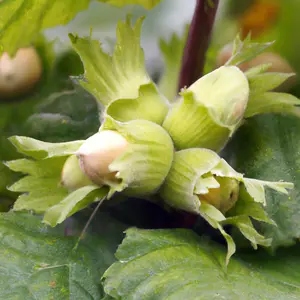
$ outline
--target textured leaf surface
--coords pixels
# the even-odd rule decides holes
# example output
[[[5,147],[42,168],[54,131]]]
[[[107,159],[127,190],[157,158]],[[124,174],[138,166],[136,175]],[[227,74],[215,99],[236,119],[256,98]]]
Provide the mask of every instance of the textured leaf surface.
[[[62,142],[87,138],[96,132],[100,126],[99,113],[99,109],[96,100],[91,95],[80,88],[76,88],[52,94],[51,96],[47,98],[38,106],[36,108],[34,112],[26,121],[23,126],[25,135],[48,142]]]
[[[77,13],[88,8],[90,0],[82,0],[78,1],[68,0],[41,0],[37,1],[31,0],[17,0],[13,1],[7,0],[2,0],[0,4],[0,54],[4,51],[8,52],[13,55],[17,50],[19,48],[28,46],[36,39],[38,34],[44,29],[60,25],[66,24],[74,18]],[[119,7],[130,4],[138,4],[143,6],[148,9],[152,8],[160,2],[160,0],[100,0],[98,1],[114,5]],[[26,28],[26,30],[20,30],[20,28]]]
[[[62,1],[58,0],[51,1],[47,0],[36,1],[30,0],[19,0],[13,1],[5,0],[0,2],[0,43],[3,50],[13,55],[19,47],[29,46],[34,39],[35,39],[42,29],[68,23],[76,14],[76,13],[87,8],[90,0],[83,0],[75,2],[71,0]],[[26,28],[26,30],[20,30],[20,28]]]
[[[271,257],[265,254],[256,254],[240,259],[233,259],[228,266],[227,272],[219,261],[224,259],[225,253],[220,247],[196,236],[192,231],[184,230],[160,230],[152,231],[128,229],[127,236],[117,251],[116,256],[119,262],[113,264],[104,274],[104,291],[115,299],[184,299],[188,300],[203,299],[266,299],[279,299],[286,300],[300,298],[300,278],[299,257],[297,253],[299,247],[291,250],[291,252],[281,253],[276,257]]]
[[[227,158],[236,169],[241,172],[247,172],[247,176],[252,177],[258,177],[270,180],[285,180],[295,183],[295,188],[287,195],[274,193],[269,191],[266,198],[267,203],[266,210],[268,214],[276,223],[277,227],[271,226],[266,224],[262,225],[262,229],[265,236],[273,238],[273,247],[275,248],[281,245],[289,245],[294,243],[294,239],[300,237],[300,202],[299,151],[300,144],[299,139],[300,123],[299,119],[295,117],[279,116],[260,116],[247,121],[239,130],[231,143],[226,150]]]
[[[162,0],[98,0],[98,1],[106,3],[120,7],[127,5],[133,4],[137,4],[142,6],[147,9],[151,9],[158,4]]]
[[[109,235],[104,231],[96,237],[87,236],[75,250],[75,246],[78,237],[63,237],[63,227],[52,229],[40,223],[40,219],[30,214],[9,213],[0,215],[0,234],[1,238],[0,247],[0,299],[22,299],[26,300],[37,299],[102,299],[103,291],[99,279],[104,271],[113,261],[113,253],[120,240],[122,228],[119,224],[106,217],[99,226],[109,228]]]

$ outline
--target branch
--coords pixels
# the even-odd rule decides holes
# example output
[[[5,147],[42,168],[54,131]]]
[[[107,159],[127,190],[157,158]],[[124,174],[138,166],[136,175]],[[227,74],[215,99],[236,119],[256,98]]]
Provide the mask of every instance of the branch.
[[[197,0],[197,2],[193,18],[190,27],[186,45],[184,51],[182,62],[182,65],[180,73],[178,91],[185,86],[189,86],[203,75],[203,70],[205,62],[205,55],[209,45],[212,29],[214,22],[219,0]]]

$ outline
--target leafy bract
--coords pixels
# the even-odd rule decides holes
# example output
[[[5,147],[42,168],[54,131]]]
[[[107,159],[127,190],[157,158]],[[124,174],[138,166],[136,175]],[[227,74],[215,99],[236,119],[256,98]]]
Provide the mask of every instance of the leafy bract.
[[[233,50],[231,58],[227,61],[225,65],[238,65],[245,62],[250,60],[262,52],[266,49],[270,47],[274,44],[274,42],[262,43],[252,42],[251,40],[251,36],[249,35],[243,40],[241,40],[240,36],[237,36],[234,41],[233,48]]]
[[[290,114],[298,116],[300,115],[300,109],[296,106],[300,105],[300,100],[291,94],[283,93],[271,91],[279,87],[289,79],[295,75],[294,73],[288,73],[268,72],[268,65],[262,65],[249,69],[246,73],[249,82],[250,90],[250,95],[248,105],[245,114],[246,119],[255,115],[267,113],[281,113]]]
[[[1,214],[0,221],[0,269],[0,299],[22,299],[26,300],[41,299],[101,299],[104,295],[99,279],[108,266],[114,261],[113,253],[122,236],[123,227],[118,223],[104,215],[99,226],[110,229],[109,232],[102,231],[101,235],[92,237],[88,234],[75,249],[78,237],[64,236],[66,232],[74,229],[61,226],[53,230],[41,223],[40,218],[31,214],[13,213]]]
[[[64,220],[78,211],[86,207],[93,202],[104,199],[109,190],[104,187],[93,185],[89,185],[70,192],[61,182],[61,175],[64,164],[68,156],[75,153],[81,144],[81,142],[77,141],[65,143],[46,143],[30,138],[16,137],[12,140],[19,151],[34,158],[35,159],[20,159],[7,162],[6,165],[13,171],[23,173],[27,175],[19,180],[9,187],[10,191],[21,193],[14,204],[13,211],[27,210],[31,210],[37,213],[45,213],[44,222],[53,226],[63,222]]]
[[[162,122],[168,110],[168,103],[166,98],[160,94],[157,88],[147,73],[144,60],[144,53],[140,45],[140,35],[143,18],[139,18],[134,26],[132,26],[129,16],[125,22],[119,21],[117,28],[117,40],[112,56],[105,52],[98,41],[90,39],[91,37],[82,38],[72,35],[70,37],[73,47],[80,56],[85,68],[84,78],[78,78],[81,85],[88,91],[95,96],[102,105],[107,106],[107,113],[116,120],[127,121],[134,119],[146,119],[158,123]]]
[[[80,56],[85,68],[84,79],[80,79],[80,84],[91,93],[102,103],[106,105],[114,100],[124,98],[134,98],[138,97],[138,91],[140,86],[148,83],[150,79],[145,70],[144,57],[144,53],[140,46],[140,35],[143,18],[139,18],[134,27],[131,27],[129,18],[125,23],[119,21],[117,28],[117,40],[113,56],[111,56],[102,49],[99,41],[93,40],[89,37],[81,38],[71,34],[69,35],[74,49]]]
[[[134,120],[124,123],[118,122],[108,117],[102,125],[99,131],[106,130],[113,130],[125,137],[129,144],[127,148],[124,152],[111,162],[109,166],[109,171],[117,173],[116,177],[120,180],[117,183],[113,182],[107,183],[110,185],[109,198],[116,192],[121,192],[130,196],[143,197],[155,194],[164,181],[171,167],[174,153],[174,148],[172,140],[166,131],[160,126],[152,122],[144,120]]]
[[[276,223],[276,227],[265,224],[260,224],[260,230],[266,237],[273,238],[272,246],[274,249],[280,246],[293,244],[296,238],[300,238],[300,224],[298,220],[300,219],[299,184],[300,180],[299,175],[299,137],[300,123],[298,118],[291,116],[261,116],[248,120],[239,130],[224,154],[236,169],[242,172],[247,171],[247,175],[252,177],[259,176],[269,180],[276,180],[280,179],[294,182],[295,188],[291,191],[289,195],[279,194],[268,191],[266,199],[266,210],[268,214]]]
[[[211,150],[199,149],[188,149],[176,152],[174,156],[172,167],[165,181],[160,190],[160,195],[168,205],[174,208],[201,215],[212,227],[219,230],[226,240],[228,245],[228,254],[226,260],[228,264],[231,255],[235,252],[235,244],[233,240],[224,229],[223,226],[229,224],[236,226],[240,231],[251,243],[254,248],[257,249],[257,245],[270,246],[271,240],[266,238],[258,232],[257,232],[252,223],[251,218],[274,225],[274,223],[266,214],[262,205],[266,206],[265,193],[265,187],[271,188],[281,193],[287,194],[287,188],[293,188],[293,184],[285,182],[269,182],[253,179],[245,178],[242,174],[235,171],[227,162]],[[220,188],[220,192],[209,197],[210,189]],[[224,180],[215,181],[216,176]],[[238,205],[239,209],[235,211],[235,205]]]
[[[88,205],[96,200],[100,200],[104,199],[108,192],[108,189],[104,187],[100,188],[94,185],[92,186],[86,186],[76,190],[63,199],[61,202],[53,206],[46,211],[44,218],[44,222],[52,226],[56,226],[56,225],[61,223],[70,216],[76,212],[82,209],[87,207]]]
[[[274,113],[289,114],[294,115],[300,117],[300,110],[298,106],[300,105],[300,100],[296,97],[290,94],[285,93],[271,92],[255,92],[255,90],[250,94],[249,103],[245,113],[245,119],[259,114]],[[266,81],[261,81],[266,84]]]
[[[227,271],[222,263],[225,254],[222,248],[217,245],[199,237],[191,231],[182,229],[170,230],[147,230],[129,229],[125,238],[116,253],[117,262],[112,265],[103,275],[104,291],[114,299],[184,299],[188,300],[201,299],[275,299],[298,299],[300,295],[300,288],[299,281],[300,277],[299,258],[298,253],[299,247],[280,253],[275,258],[264,254],[249,255],[244,258],[232,259],[228,267]]]
[[[17,149],[20,153],[39,159],[48,158],[56,156],[64,156],[74,154],[79,148],[82,145],[83,141],[76,141],[61,143],[52,143],[40,141],[29,137],[19,136],[14,136],[9,138],[9,139]]]
[[[271,113],[277,113],[290,114],[298,116],[300,115],[299,109],[296,105],[300,105],[300,100],[294,96],[289,94],[274,92],[273,90],[279,87],[296,74],[292,73],[267,72],[271,65],[269,64],[263,64],[252,68],[245,72],[249,82],[250,94],[248,104],[246,109],[245,116],[247,118],[260,114]],[[255,57],[273,44],[274,43],[259,43],[251,41],[250,34],[243,42],[238,35],[235,40],[233,52],[231,57],[225,65],[239,65],[250,60]]]
[[[66,0],[62,1],[58,0],[41,0],[37,1],[29,0],[17,0],[13,1],[7,0],[2,0],[0,3],[0,54],[4,51],[12,55],[14,55],[19,48],[29,46],[34,42],[40,32],[45,29],[59,25],[66,24],[73,19],[76,14],[81,11],[87,9],[87,8],[91,0],[79,0],[81,1]],[[138,4],[150,9],[160,2],[160,0],[100,0],[98,1],[103,2],[117,6],[122,6],[130,4]],[[20,28],[26,28],[26,30],[20,30]]]

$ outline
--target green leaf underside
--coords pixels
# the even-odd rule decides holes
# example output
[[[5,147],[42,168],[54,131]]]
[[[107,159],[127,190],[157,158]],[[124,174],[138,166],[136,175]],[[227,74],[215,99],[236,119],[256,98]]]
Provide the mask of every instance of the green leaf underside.
[[[262,74],[266,72],[271,68],[272,64],[270,63],[264,63],[266,64],[257,65],[259,66],[252,67],[249,69],[245,71],[245,75],[249,78],[254,77],[257,75],[258,75]]]
[[[247,171],[247,175],[253,177],[259,176],[271,180],[277,180],[279,179],[294,182],[295,188],[287,195],[275,193],[267,190],[266,201],[266,211],[270,218],[275,221],[277,227],[265,224],[260,225],[260,230],[266,237],[270,237],[273,241],[272,246],[274,249],[283,245],[290,245],[294,243],[296,238],[300,237],[299,208],[299,159],[298,155],[299,143],[299,133],[300,127],[299,119],[292,116],[260,116],[247,121],[239,131],[226,151],[229,160],[234,161],[234,167],[241,171]]]
[[[0,1],[0,13],[1,17],[0,22],[0,54],[4,51],[12,55],[20,48],[30,46],[36,39],[41,31],[48,28],[66,24],[74,18],[77,13],[88,8],[90,0],[82,0],[74,2],[73,0],[66,0],[62,1],[58,0],[41,0],[37,1],[29,0],[17,0],[13,1],[5,0]],[[152,8],[160,2],[160,0],[98,0],[99,2],[103,2],[114,5],[119,7],[130,4],[138,4],[143,6],[148,9]],[[26,28],[26,30],[20,30],[20,28]]]
[[[84,0],[75,2],[71,0],[62,1],[56,0],[51,1],[47,0],[33,1],[18,0],[14,1],[5,0],[0,2],[0,13],[1,17],[0,22],[0,43],[1,47],[0,52],[5,51],[13,55],[18,48],[29,46],[37,37],[41,30],[51,27],[69,22],[78,12],[87,8],[90,0]],[[20,28],[26,28],[26,30],[20,30]]]
[[[21,211],[25,210],[29,211],[33,211],[39,214],[41,214],[45,212],[53,206],[57,205],[59,203],[66,197],[67,197],[68,193],[65,189],[61,188],[53,189],[47,189],[47,187],[43,187],[44,192],[40,190],[30,192],[29,194],[23,194],[18,197],[14,204],[13,211]]]
[[[64,237],[64,231],[63,227],[52,229],[41,223],[40,219],[31,214],[11,213],[1,214],[0,223],[0,295],[0,299],[22,299],[26,300],[41,299],[101,299],[104,295],[99,279],[107,267],[114,261],[113,252],[119,240],[122,229],[118,224],[114,224],[109,233],[104,233],[94,238],[88,236],[80,242],[78,248],[73,249],[79,237]],[[112,223],[112,219],[103,218]],[[102,222],[104,227],[106,223]]]
[[[115,299],[175,299],[238,299],[283,299],[298,299],[300,295],[300,288],[299,284],[300,272],[297,252],[299,247],[290,252],[280,253],[277,257],[273,258],[264,254],[249,255],[243,259],[232,259],[226,272],[223,264],[225,253],[219,246],[195,235],[192,231],[180,229],[172,230],[147,230],[129,229],[123,242],[117,251],[116,256],[119,261],[113,264],[105,273],[103,277],[105,292]]]

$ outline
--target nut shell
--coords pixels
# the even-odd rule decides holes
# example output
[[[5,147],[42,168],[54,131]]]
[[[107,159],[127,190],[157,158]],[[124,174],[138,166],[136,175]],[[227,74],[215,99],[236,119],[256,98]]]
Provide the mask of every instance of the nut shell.
[[[99,132],[87,139],[83,145],[80,148],[77,154],[79,158],[81,170],[95,183],[100,185],[108,181],[119,181],[115,176],[117,172],[110,171],[109,166],[116,158],[125,152],[128,146],[128,142],[122,135],[115,131],[109,130],[105,130]]]
[[[19,49],[14,57],[10,57],[6,51],[0,58],[0,98],[2,99],[11,98],[25,94],[34,88],[40,79],[42,75],[42,62],[40,57],[35,48],[31,47],[29,48],[23,48]]]

